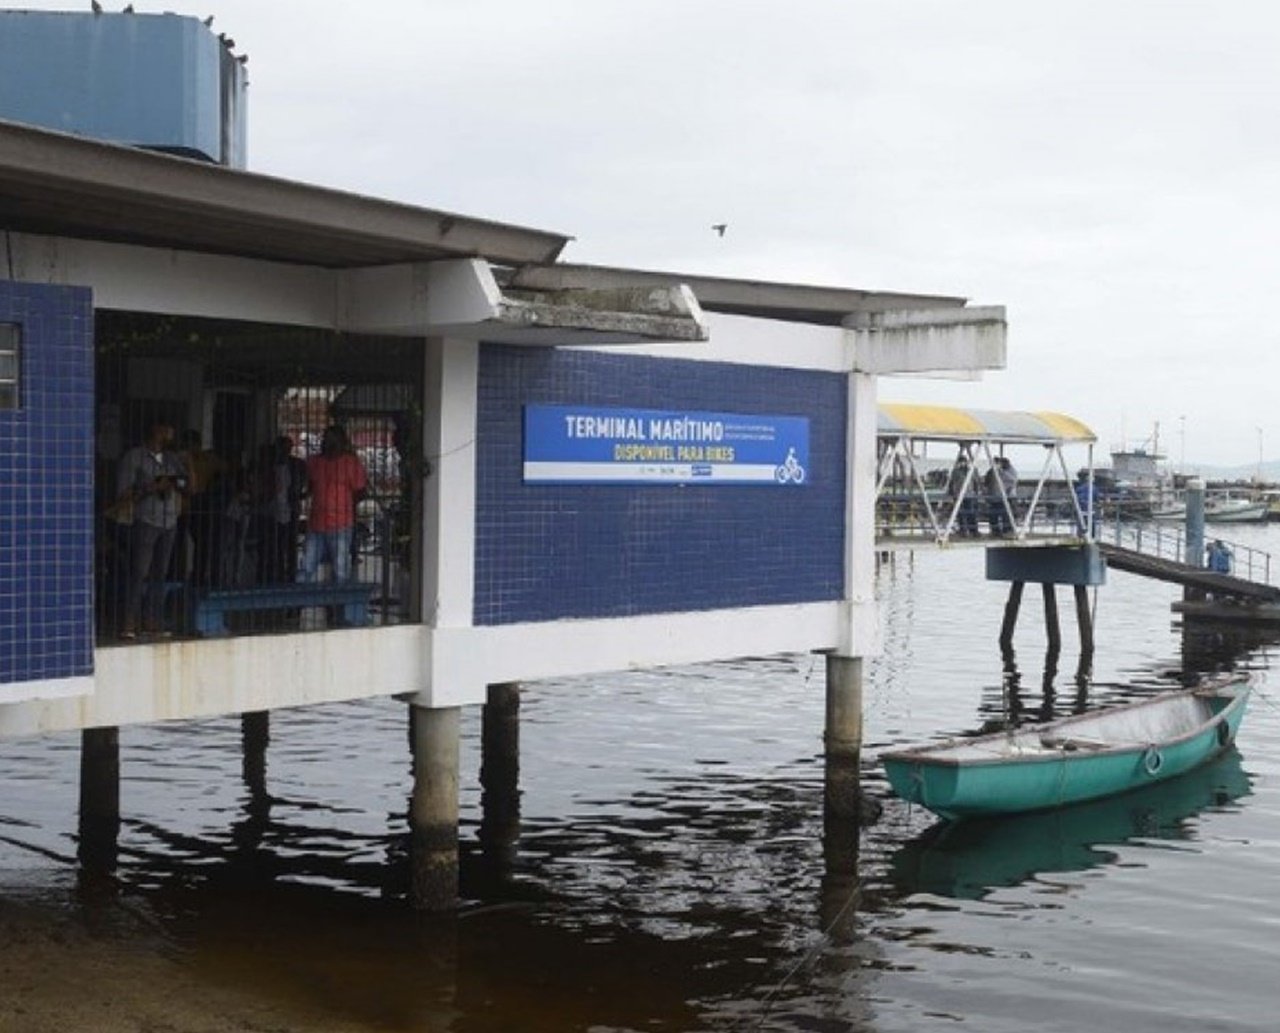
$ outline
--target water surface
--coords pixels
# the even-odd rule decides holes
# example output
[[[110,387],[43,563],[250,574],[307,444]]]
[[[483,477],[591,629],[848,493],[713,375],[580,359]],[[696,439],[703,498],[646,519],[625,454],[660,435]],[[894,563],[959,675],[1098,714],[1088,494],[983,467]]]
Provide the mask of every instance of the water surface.
[[[879,574],[885,654],[868,666],[864,768],[867,793],[885,803],[880,821],[864,829],[857,855],[833,833],[825,845],[852,865],[844,873],[826,874],[821,810],[823,666],[808,654],[527,685],[521,701],[521,841],[511,869],[494,868],[479,847],[479,711],[465,712],[462,767],[464,910],[451,918],[419,920],[404,907],[409,764],[404,707],[388,700],[273,714],[265,780],[243,772],[238,719],[123,729],[120,864],[113,878],[84,878],[74,864],[79,736],[62,736],[0,744],[0,913],[65,968],[22,970],[16,946],[0,954],[22,971],[23,1014],[0,1011],[0,1029],[35,1029],[66,1012],[67,971],[104,972],[132,988],[92,1026],[144,1029],[157,1008],[170,1029],[240,1029],[501,1030],[1080,1030],[1273,1030],[1280,920],[1280,804],[1277,799],[1280,707],[1264,683],[1231,754],[1185,779],[1102,803],[972,828],[941,829],[928,813],[891,799],[874,758],[883,748],[1126,700],[1184,683],[1183,640],[1168,607],[1178,589],[1115,572],[1096,596],[1097,648],[1091,679],[1079,681],[1070,591],[1060,589],[1063,653],[1046,678],[1041,597],[1028,590],[1017,635],[1014,693],[996,644],[1006,586],[985,583],[980,549],[901,556]],[[1276,646],[1222,636],[1195,654],[1192,668],[1270,667]],[[1280,548],[1280,534],[1264,527],[1232,533]],[[87,976],[85,1002],[101,989]]]

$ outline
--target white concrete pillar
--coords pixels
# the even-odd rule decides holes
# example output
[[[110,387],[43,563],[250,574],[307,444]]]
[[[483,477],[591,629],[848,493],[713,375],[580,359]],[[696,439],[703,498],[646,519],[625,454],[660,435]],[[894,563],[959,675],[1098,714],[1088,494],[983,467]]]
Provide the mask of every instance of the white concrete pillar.
[[[416,707],[413,718],[414,782],[410,811],[411,843],[411,903],[417,910],[448,911],[457,905],[458,888],[459,739],[460,707],[436,708]]]
[[[423,622],[435,627],[468,627],[472,623],[474,588],[476,425],[479,352],[478,342],[447,338],[428,338],[425,345],[424,372],[423,457],[430,470],[423,486],[422,538],[423,548],[421,611]]]
[[[862,738],[862,690],[863,662],[861,658],[827,655],[826,660],[826,725],[824,737],[825,770],[824,803],[826,813],[832,817],[857,819],[860,814],[860,754]]]
[[[846,441],[846,519],[844,564],[845,606],[840,646],[835,652],[846,657],[870,656],[879,653],[879,629],[875,593],[875,520],[877,456],[877,378],[871,374],[856,372],[849,375]]]

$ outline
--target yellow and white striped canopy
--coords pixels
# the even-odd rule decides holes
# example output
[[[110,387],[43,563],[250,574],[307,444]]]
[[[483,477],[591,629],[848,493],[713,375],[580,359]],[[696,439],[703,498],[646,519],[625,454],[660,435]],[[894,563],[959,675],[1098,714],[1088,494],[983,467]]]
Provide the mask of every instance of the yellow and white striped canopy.
[[[878,435],[884,437],[910,437],[923,440],[960,441],[993,441],[1036,444],[1094,443],[1097,437],[1089,427],[1072,417],[1052,412],[1001,411],[960,408],[932,405],[881,403],[878,407]]]

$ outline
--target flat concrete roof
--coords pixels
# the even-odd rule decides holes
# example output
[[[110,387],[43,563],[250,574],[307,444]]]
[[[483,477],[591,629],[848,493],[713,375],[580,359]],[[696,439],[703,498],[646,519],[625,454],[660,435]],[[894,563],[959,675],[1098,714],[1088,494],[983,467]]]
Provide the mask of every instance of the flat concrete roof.
[[[853,313],[961,307],[968,303],[964,297],[891,292],[738,279],[693,274],[590,265],[557,264],[526,266],[513,272],[505,285],[515,288],[545,290],[641,286],[680,283],[690,286],[703,310],[823,325],[839,325]]]
[[[21,232],[191,250],[335,268],[344,268],[476,256],[501,265],[554,262],[570,238],[566,235],[466,217],[80,137],[0,120],[0,228]]]

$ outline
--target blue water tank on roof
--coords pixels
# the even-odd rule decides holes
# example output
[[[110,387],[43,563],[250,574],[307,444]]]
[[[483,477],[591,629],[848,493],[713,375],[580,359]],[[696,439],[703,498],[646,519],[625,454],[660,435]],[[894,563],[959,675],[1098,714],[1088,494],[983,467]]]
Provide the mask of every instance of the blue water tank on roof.
[[[173,14],[77,13],[0,10],[0,118],[108,141],[181,154],[239,168],[245,167],[245,69],[228,47],[198,19]]]

